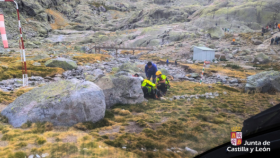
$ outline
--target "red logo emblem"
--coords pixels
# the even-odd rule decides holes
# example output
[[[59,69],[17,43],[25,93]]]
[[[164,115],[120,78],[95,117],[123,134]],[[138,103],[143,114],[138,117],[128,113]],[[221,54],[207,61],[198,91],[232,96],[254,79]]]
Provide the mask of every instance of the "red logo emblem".
[[[238,146],[242,144],[242,132],[231,132],[231,144],[235,146]]]

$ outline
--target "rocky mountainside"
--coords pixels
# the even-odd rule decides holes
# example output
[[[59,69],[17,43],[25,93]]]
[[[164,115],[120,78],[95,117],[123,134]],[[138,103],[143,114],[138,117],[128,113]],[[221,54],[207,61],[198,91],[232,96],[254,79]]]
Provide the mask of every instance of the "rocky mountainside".
[[[267,0],[99,0],[18,0],[26,49],[27,70],[29,82],[28,87],[22,87],[22,66],[18,38],[18,24],[15,6],[12,2],[0,2],[0,9],[4,12],[9,49],[0,48],[0,157],[46,157],[79,157],[83,156],[112,157],[124,157],[123,153],[106,149],[114,148],[125,152],[132,152],[140,157],[190,157],[229,141],[230,128],[234,125],[241,126],[244,120],[280,102],[280,45],[271,44],[271,38],[280,37],[279,29],[273,28],[262,34],[260,28],[280,21],[280,1]],[[148,61],[155,63],[160,71],[167,76],[171,87],[161,100],[145,98],[141,87],[141,78],[131,77],[136,73],[145,78],[145,66]],[[215,51],[215,58],[208,64],[194,58],[195,46],[205,46]],[[123,49],[107,46],[132,47],[150,47],[148,51],[141,49]],[[94,49],[95,45],[108,47],[101,49]]]
[[[160,25],[165,29],[155,34],[149,30],[145,30],[150,34],[160,36],[165,36],[164,31],[167,30],[169,25],[175,23],[184,25],[184,31],[188,31],[192,32],[196,30],[203,32],[213,28],[216,24],[222,28],[226,27],[238,32],[248,32],[259,29],[263,26],[271,22],[280,21],[280,16],[275,16],[280,13],[274,8],[276,1],[269,1],[253,0],[255,1],[235,0],[124,0],[120,2],[116,0],[110,0],[106,1],[100,0],[41,0],[37,1],[31,0],[18,0],[20,10],[24,34],[25,39],[29,41],[45,42],[44,38],[48,37],[57,30],[97,31],[101,33],[97,35],[91,35],[89,39],[96,38],[95,40],[87,40],[90,42],[105,41],[100,36],[104,35],[104,31],[114,32],[118,30],[123,30],[139,28],[146,28],[151,26]],[[10,40],[14,40],[18,37],[17,28],[17,21],[15,7],[13,3],[10,2],[0,3],[0,7],[4,12],[8,38],[13,44],[10,46],[17,47],[16,42]],[[161,44],[160,37],[156,40],[150,41],[154,45]],[[108,39],[117,38],[123,38],[118,35],[113,36]],[[136,37],[132,34],[128,39],[133,39]]]

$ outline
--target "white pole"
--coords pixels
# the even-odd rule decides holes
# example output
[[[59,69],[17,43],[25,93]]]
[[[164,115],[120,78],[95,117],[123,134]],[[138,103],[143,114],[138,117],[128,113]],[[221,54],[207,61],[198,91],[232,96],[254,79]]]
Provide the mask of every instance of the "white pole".
[[[20,20],[19,10],[17,2],[13,0],[0,0],[0,2],[14,2],[16,6],[18,18],[18,22],[20,35],[20,41],[21,39],[20,45],[21,59],[23,59],[22,62],[23,68],[24,66],[23,75],[23,86],[28,86],[28,78],[26,64],[25,51],[24,44],[22,36],[22,30]]]
[[[16,5],[17,13],[18,17],[18,21],[20,36],[21,43],[21,47],[23,59],[22,63],[23,62],[24,69],[23,74],[23,86],[28,86],[28,77],[26,63],[25,50],[22,34],[22,30],[21,26],[20,17],[18,5],[16,1],[10,0],[5,0],[8,1],[13,1]]]

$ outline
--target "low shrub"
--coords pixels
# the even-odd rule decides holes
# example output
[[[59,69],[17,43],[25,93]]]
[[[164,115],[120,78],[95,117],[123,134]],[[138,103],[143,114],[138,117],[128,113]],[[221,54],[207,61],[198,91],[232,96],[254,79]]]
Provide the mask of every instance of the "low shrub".
[[[98,128],[112,125],[112,123],[106,118],[103,119],[95,123],[89,121],[87,122],[75,124],[74,127],[80,130],[86,131],[84,130],[90,130]]]
[[[41,145],[45,143],[46,141],[46,139],[42,137],[36,137],[38,138],[34,141],[38,144]]]

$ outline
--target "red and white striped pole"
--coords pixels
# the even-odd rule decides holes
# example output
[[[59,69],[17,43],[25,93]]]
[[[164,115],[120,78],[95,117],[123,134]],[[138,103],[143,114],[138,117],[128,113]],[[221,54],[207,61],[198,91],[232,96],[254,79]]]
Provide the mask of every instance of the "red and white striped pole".
[[[16,6],[18,18],[18,22],[20,35],[20,49],[22,57],[22,64],[24,68],[23,75],[23,86],[28,86],[28,80],[27,69],[26,64],[25,49],[22,35],[22,31],[20,19],[19,10],[17,2],[13,0],[0,0],[0,2],[14,2]]]
[[[205,67],[206,63],[205,62],[207,61],[204,61],[204,63],[203,67],[200,81],[200,85],[201,85],[203,77]]]
[[[4,48],[8,48],[8,43],[6,33],[4,19],[4,15],[2,14],[0,14],[0,30],[1,34],[4,47]]]

